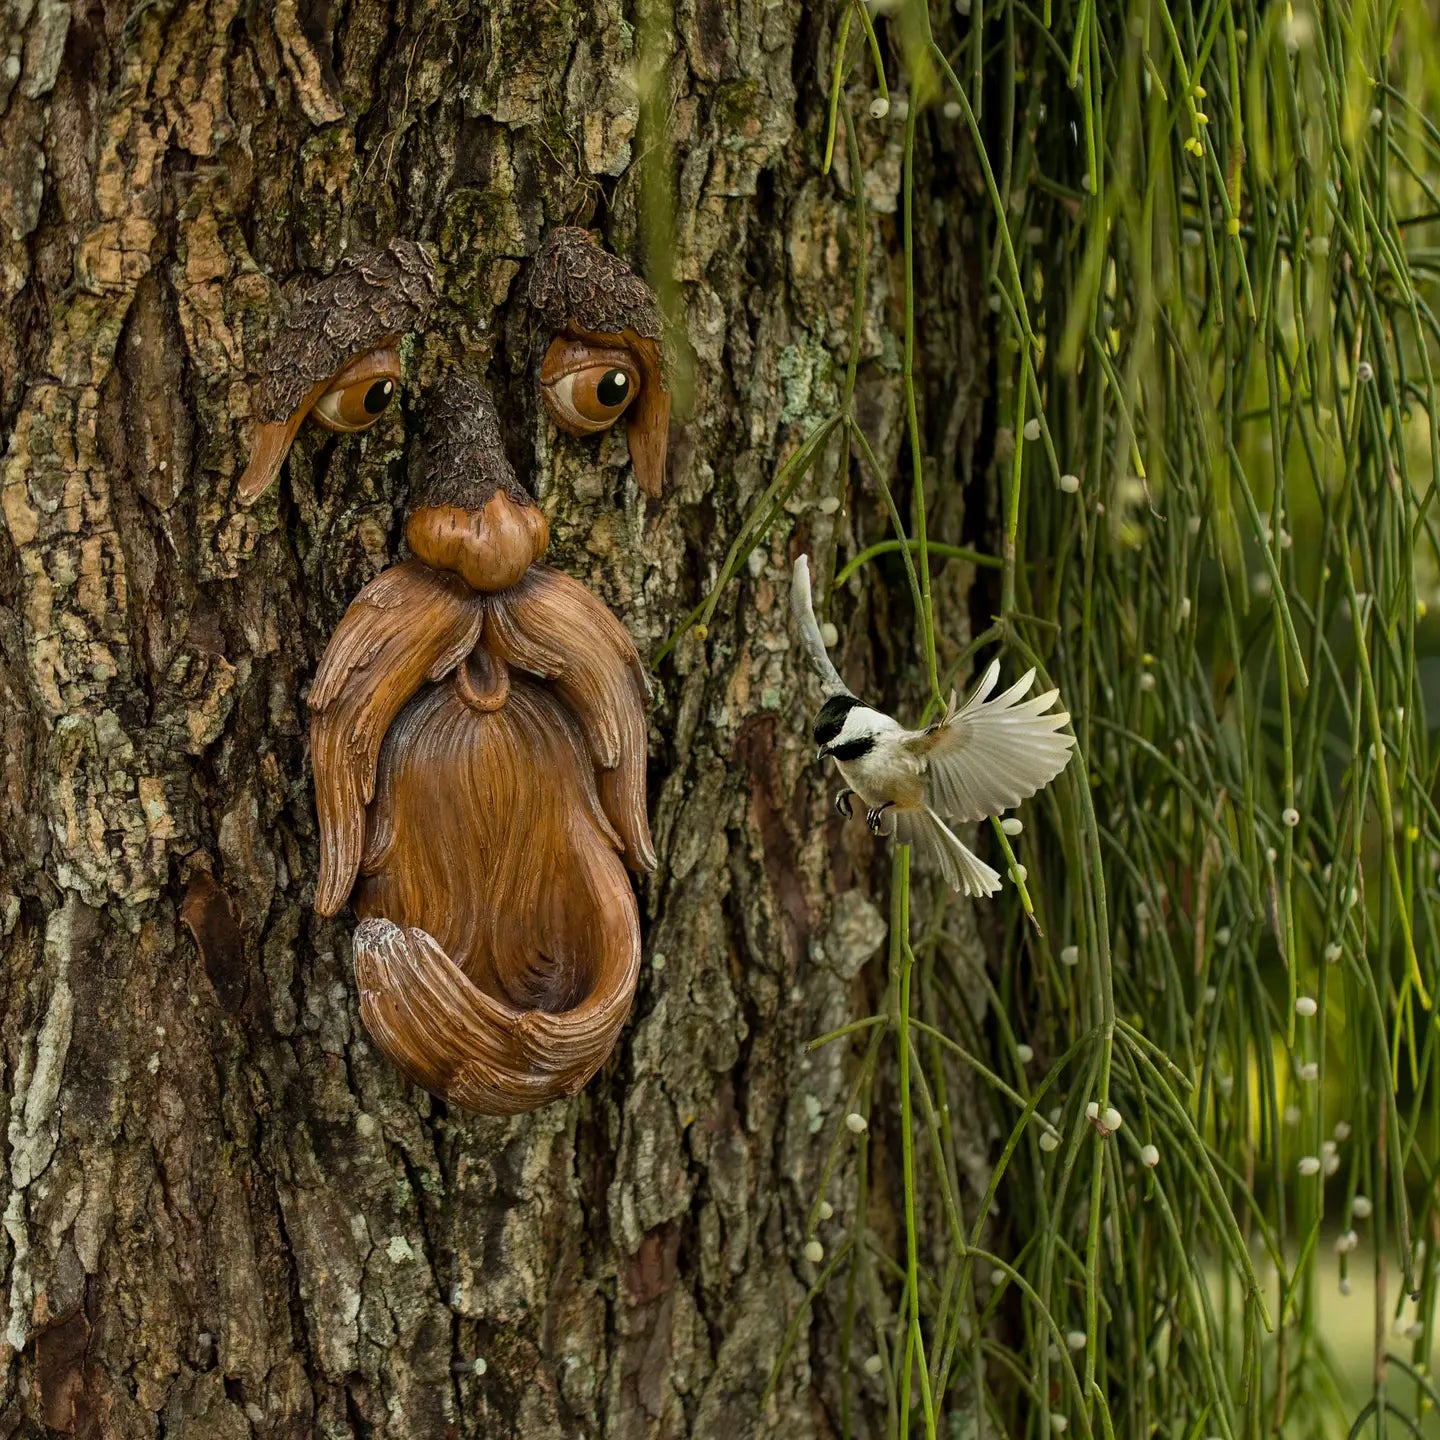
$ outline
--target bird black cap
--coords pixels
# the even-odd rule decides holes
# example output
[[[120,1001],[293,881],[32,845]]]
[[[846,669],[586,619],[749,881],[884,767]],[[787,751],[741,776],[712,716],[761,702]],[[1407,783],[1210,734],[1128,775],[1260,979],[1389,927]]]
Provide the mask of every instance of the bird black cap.
[[[817,715],[813,727],[813,738],[817,745],[826,745],[835,739],[843,728],[847,716],[852,708],[860,703],[854,695],[838,694],[827,699]]]

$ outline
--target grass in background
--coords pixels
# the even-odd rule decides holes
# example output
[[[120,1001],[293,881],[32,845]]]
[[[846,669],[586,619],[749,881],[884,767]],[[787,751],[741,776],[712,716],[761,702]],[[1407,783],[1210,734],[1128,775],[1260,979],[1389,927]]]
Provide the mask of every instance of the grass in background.
[[[1400,1436],[1432,1433],[1436,1207],[1440,1077],[1432,1003],[1440,991],[1440,825],[1426,705],[1440,639],[1423,615],[1439,578],[1434,296],[1440,204],[1433,19],[1424,4],[1127,3],[972,0],[964,44],[946,54],[922,0],[877,10],[842,5],[828,144],[861,173],[857,125],[903,124],[904,377],[909,426],[908,516],[900,511],[852,409],[870,239],[862,185],[855,184],[855,332],[840,406],[795,451],[737,536],[717,586],[690,621],[701,625],[837,433],[884,492],[893,524],[844,573],[891,549],[903,556],[934,705],[978,645],[1001,641],[1015,666],[1036,664],[1075,716],[1079,758],[1026,812],[1006,952],[977,1017],[943,907],[911,935],[908,855],[894,858],[889,990],[878,1012],[816,1042],[854,1045],[853,1119],[837,1124],[833,1147],[858,1146],[857,1219],[816,1277],[844,1309],[843,1355],[872,1353],[895,1436]],[[988,303],[996,322],[1004,487],[1000,615],[944,672],[931,603],[931,575],[968,537],[929,535],[915,388],[914,230],[930,213],[913,180],[917,130],[941,113],[965,125],[985,185]],[[897,1236],[876,1233],[866,1198],[871,1093],[897,1096],[907,1209]],[[967,1208],[962,1147],[945,1090],[957,1063],[979,1079],[999,1141],[987,1194]],[[938,1216],[950,1243],[926,1263],[919,1216]],[[841,1426],[853,1429],[858,1375],[847,1377]],[[1350,1317],[1364,1293],[1370,1322],[1359,1337]]]

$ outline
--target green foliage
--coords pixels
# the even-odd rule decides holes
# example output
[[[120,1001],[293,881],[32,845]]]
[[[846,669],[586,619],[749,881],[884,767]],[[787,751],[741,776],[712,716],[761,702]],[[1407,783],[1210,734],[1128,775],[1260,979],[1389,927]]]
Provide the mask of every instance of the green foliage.
[[[1431,16],[1418,0],[1257,6],[1252,0],[1082,1],[1057,13],[1017,0],[976,0],[958,53],[937,46],[924,0],[906,0],[879,18],[855,2],[842,12],[824,167],[842,146],[860,174],[856,131],[876,97],[904,97],[905,380],[915,498],[907,525],[851,411],[866,268],[864,187],[855,184],[856,337],[839,407],[794,455],[743,528],[702,622],[838,427],[885,491],[895,533],[844,568],[896,551],[905,559],[928,680],[937,704],[952,680],[938,668],[930,572],[967,537],[928,537],[914,380],[915,135],[944,116],[964,124],[988,209],[987,303],[995,318],[1004,518],[1000,616],[971,647],[997,640],[1059,688],[1074,717],[1080,757],[1028,811],[988,1016],[972,1014],[943,911],[911,937],[908,858],[895,859],[890,987],[878,1012],[818,1042],[856,1045],[855,1111],[897,1095],[907,1211],[893,1238],[870,1224],[867,1131],[834,1138],[860,1147],[857,1221],[816,1282],[840,1297],[846,1355],[875,1351],[896,1435],[1227,1437],[1418,1434],[1435,1398],[1427,1380],[1437,1276],[1420,1237],[1435,1236],[1440,1070],[1432,1002],[1440,993],[1440,825],[1426,704],[1440,639],[1423,620],[1440,568],[1433,504],[1440,463],[1432,369],[1440,133],[1425,115],[1436,95]],[[987,1194],[965,1210],[963,1133],[945,1098],[957,1062],[980,1084],[997,1145]],[[1363,1262],[1375,1305],[1363,1355],[1327,1346],[1337,1308]],[[917,1214],[939,1216],[950,1246],[925,1263]],[[1358,1400],[1337,1378],[1337,1365],[1364,1381]]]

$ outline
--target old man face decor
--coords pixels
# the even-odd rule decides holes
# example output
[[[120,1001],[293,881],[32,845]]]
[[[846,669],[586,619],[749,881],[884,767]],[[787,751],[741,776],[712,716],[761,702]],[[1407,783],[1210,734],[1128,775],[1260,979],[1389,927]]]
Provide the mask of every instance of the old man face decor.
[[[404,535],[412,556],[386,568],[355,597],[326,646],[309,696],[311,751],[322,849],[314,909],[328,917],[349,903],[360,918],[353,945],[362,1019],[379,1047],[408,1077],[459,1106],[491,1114],[518,1113],[578,1091],[608,1057],[632,1003],[640,960],[639,912],[630,876],[655,865],[646,809],[646,678],[626,629],[584,585],[543,563],[550,527],[509,463],[493,397],[476,379],[453,374],[417,397],[422,426]],[[289,314],[257,388],[257,438],[238,494],[248,504],[272,482],[306,416],[341,432],[366,428],[391,402],[401,379],[396,344],[423,320],[439,292],[424,247],[399,241],[344,262],[333,276],[291,289]],[[663,475],[668,402],[659,368],[658,321],[648,289],[580,232],[562,231],[543,250],[530,292],[564,320],[540,375],[543,402],[579,434],[626,419],[638,477],[652,494]]]
[[[315,909],[331,915],[349,899],[362,919],[353,943],[363,1019],[381,1049],[410,1077],[459,1105],[489,1113],[520,1112],[580,1089],[609,1054],[632,1001],[640,957],[638,909],[627,871],[654,866],[645,802],[645,680],[625,627],[582,584],[539,562],[549,531],[508,465],[491,397],[474,381],[455,377],[426,405],[427,441],[407,532],[416,557],[389,568],[360,592],[325,650],[310,698],[312,750],[323,849]]]

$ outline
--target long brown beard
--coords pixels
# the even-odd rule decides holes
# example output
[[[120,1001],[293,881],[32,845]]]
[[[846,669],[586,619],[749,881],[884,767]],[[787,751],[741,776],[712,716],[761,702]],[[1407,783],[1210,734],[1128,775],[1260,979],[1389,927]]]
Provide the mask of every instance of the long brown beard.
[[[355,886],[355,954],[363,1019],[378,1045],[408,1076],[456,1103],[495,1114],[525,1110],[580,1089],[604,1061],[630,1008],[640,961],[638,910],[624,864],[644,870],[654,864],[645,806],[644,676],[625,628],[582,585],[558,572],[536,565],[510,590],[484,597],[414,560],[384,571],[352,604],[323,656],[312,694],[312,743],[323,859],[315,908],[333,914]]]

